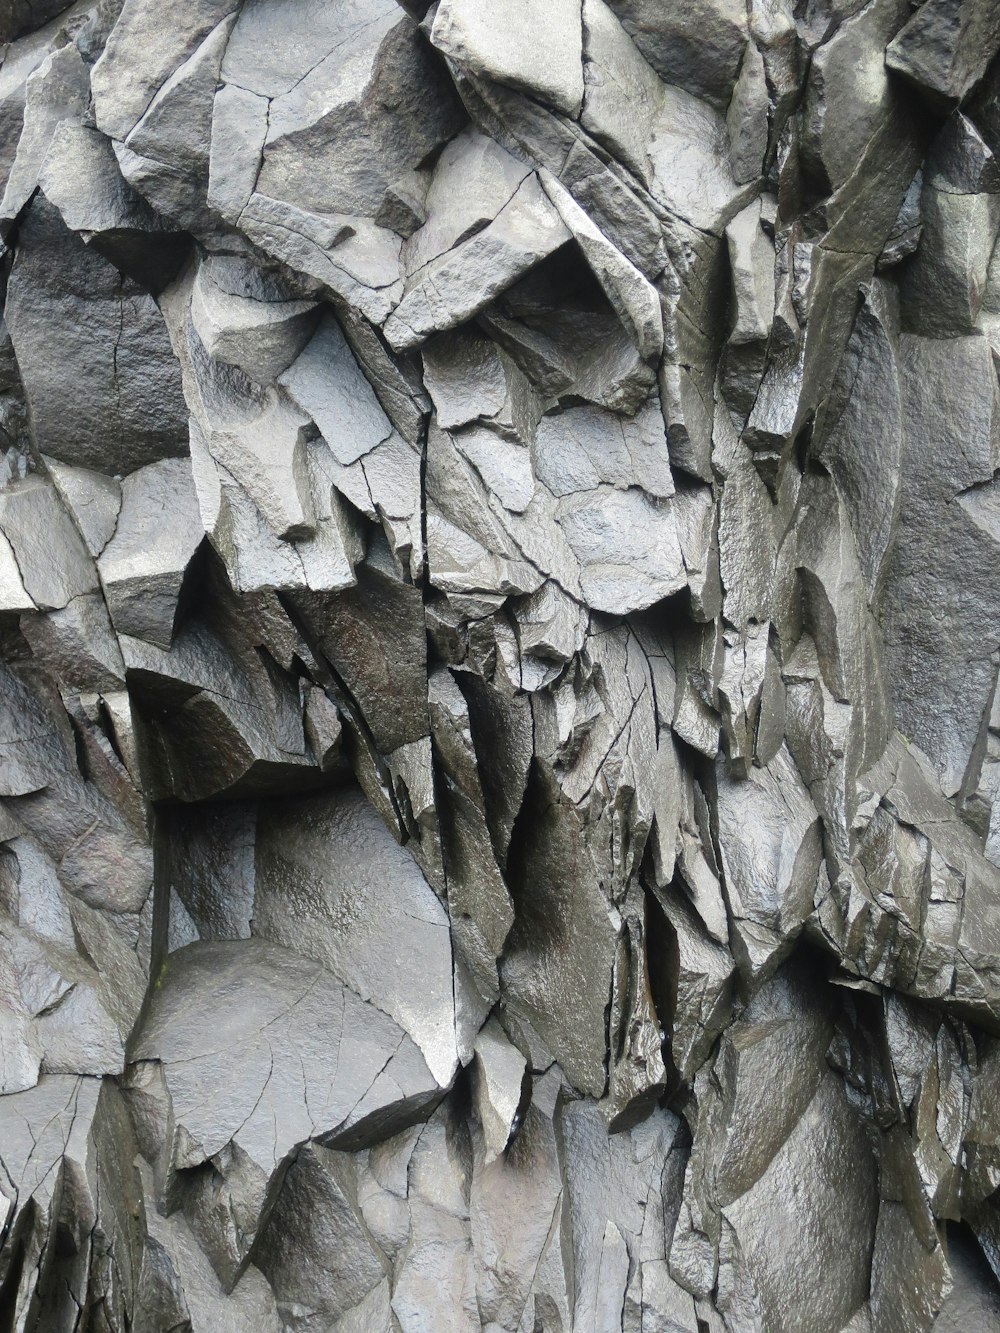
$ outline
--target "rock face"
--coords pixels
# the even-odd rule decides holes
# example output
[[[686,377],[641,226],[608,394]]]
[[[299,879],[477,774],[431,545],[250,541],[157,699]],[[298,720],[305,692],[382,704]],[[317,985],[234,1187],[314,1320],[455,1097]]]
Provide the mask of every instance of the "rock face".
[[[921,1333],[1000,1329],[1000,7],[981,0],[8,0],[0,5],[0,1134],[0,1328],[39,1333]]]

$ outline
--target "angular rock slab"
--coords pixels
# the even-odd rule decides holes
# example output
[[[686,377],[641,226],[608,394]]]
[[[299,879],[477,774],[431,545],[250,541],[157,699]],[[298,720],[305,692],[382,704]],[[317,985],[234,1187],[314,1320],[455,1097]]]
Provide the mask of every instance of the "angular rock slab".
[[[379,815],[358,791],[347,790],[286,802],[264,802],[258,814],[253,922],[255,932],[317,960],[364,999],[393,1017],[419,1047],[441,1086],[451,1083],[457,1066],[451,944],[447,914],[408,850],[397,845]]]
[[[273,1200],[275,1187],[300,1145],[312,1140],[336,1147],[355,1148],[377,1141],[427,1117],[444,1093],[410,1038],[390,1019],[319,965],[268,941],[248,940],[190,944],[167,958],[134,1048],[132,1086],[150,1090],[139,1094],[156,1108],[158,1177],[169,1197],[186,1194],[186,1213],[222,1280],[231,1286],[250,1256],[253,1239]],[[222,1207],[239,1209],[246,1220],[234,1239],[218,1217],[219,1193],[211,1184],[213,1175],[225,1182]]]

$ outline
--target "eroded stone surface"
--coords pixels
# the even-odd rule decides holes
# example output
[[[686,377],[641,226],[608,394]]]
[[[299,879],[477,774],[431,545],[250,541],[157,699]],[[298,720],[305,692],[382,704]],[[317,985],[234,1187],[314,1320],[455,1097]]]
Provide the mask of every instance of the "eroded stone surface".
[[[1000,607],[996,593],[1000,531],[1000,26],[991,0],[675,0],[243,0],[19,0],[0,7],[0,290],[0,1324],[72,1333],[913,1333],[994,1327],[1000,1297]]]

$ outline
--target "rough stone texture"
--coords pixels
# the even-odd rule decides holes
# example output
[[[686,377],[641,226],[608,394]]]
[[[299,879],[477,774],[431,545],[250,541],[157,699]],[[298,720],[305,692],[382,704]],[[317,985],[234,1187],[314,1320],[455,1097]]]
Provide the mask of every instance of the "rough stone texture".
[[[992,0],[0,0],[0,1329],[53,1333],[982,1333],[1000,1326],[1000,13]]]

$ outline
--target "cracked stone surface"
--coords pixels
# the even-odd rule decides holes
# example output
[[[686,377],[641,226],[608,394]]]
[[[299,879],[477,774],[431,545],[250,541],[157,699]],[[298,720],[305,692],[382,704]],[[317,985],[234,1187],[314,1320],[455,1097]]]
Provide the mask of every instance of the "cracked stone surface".
[[[0,27],[0,1329],[36,1333],[973,1333],[1000,1328],[1000,8],[977,0],[6,0]]]

